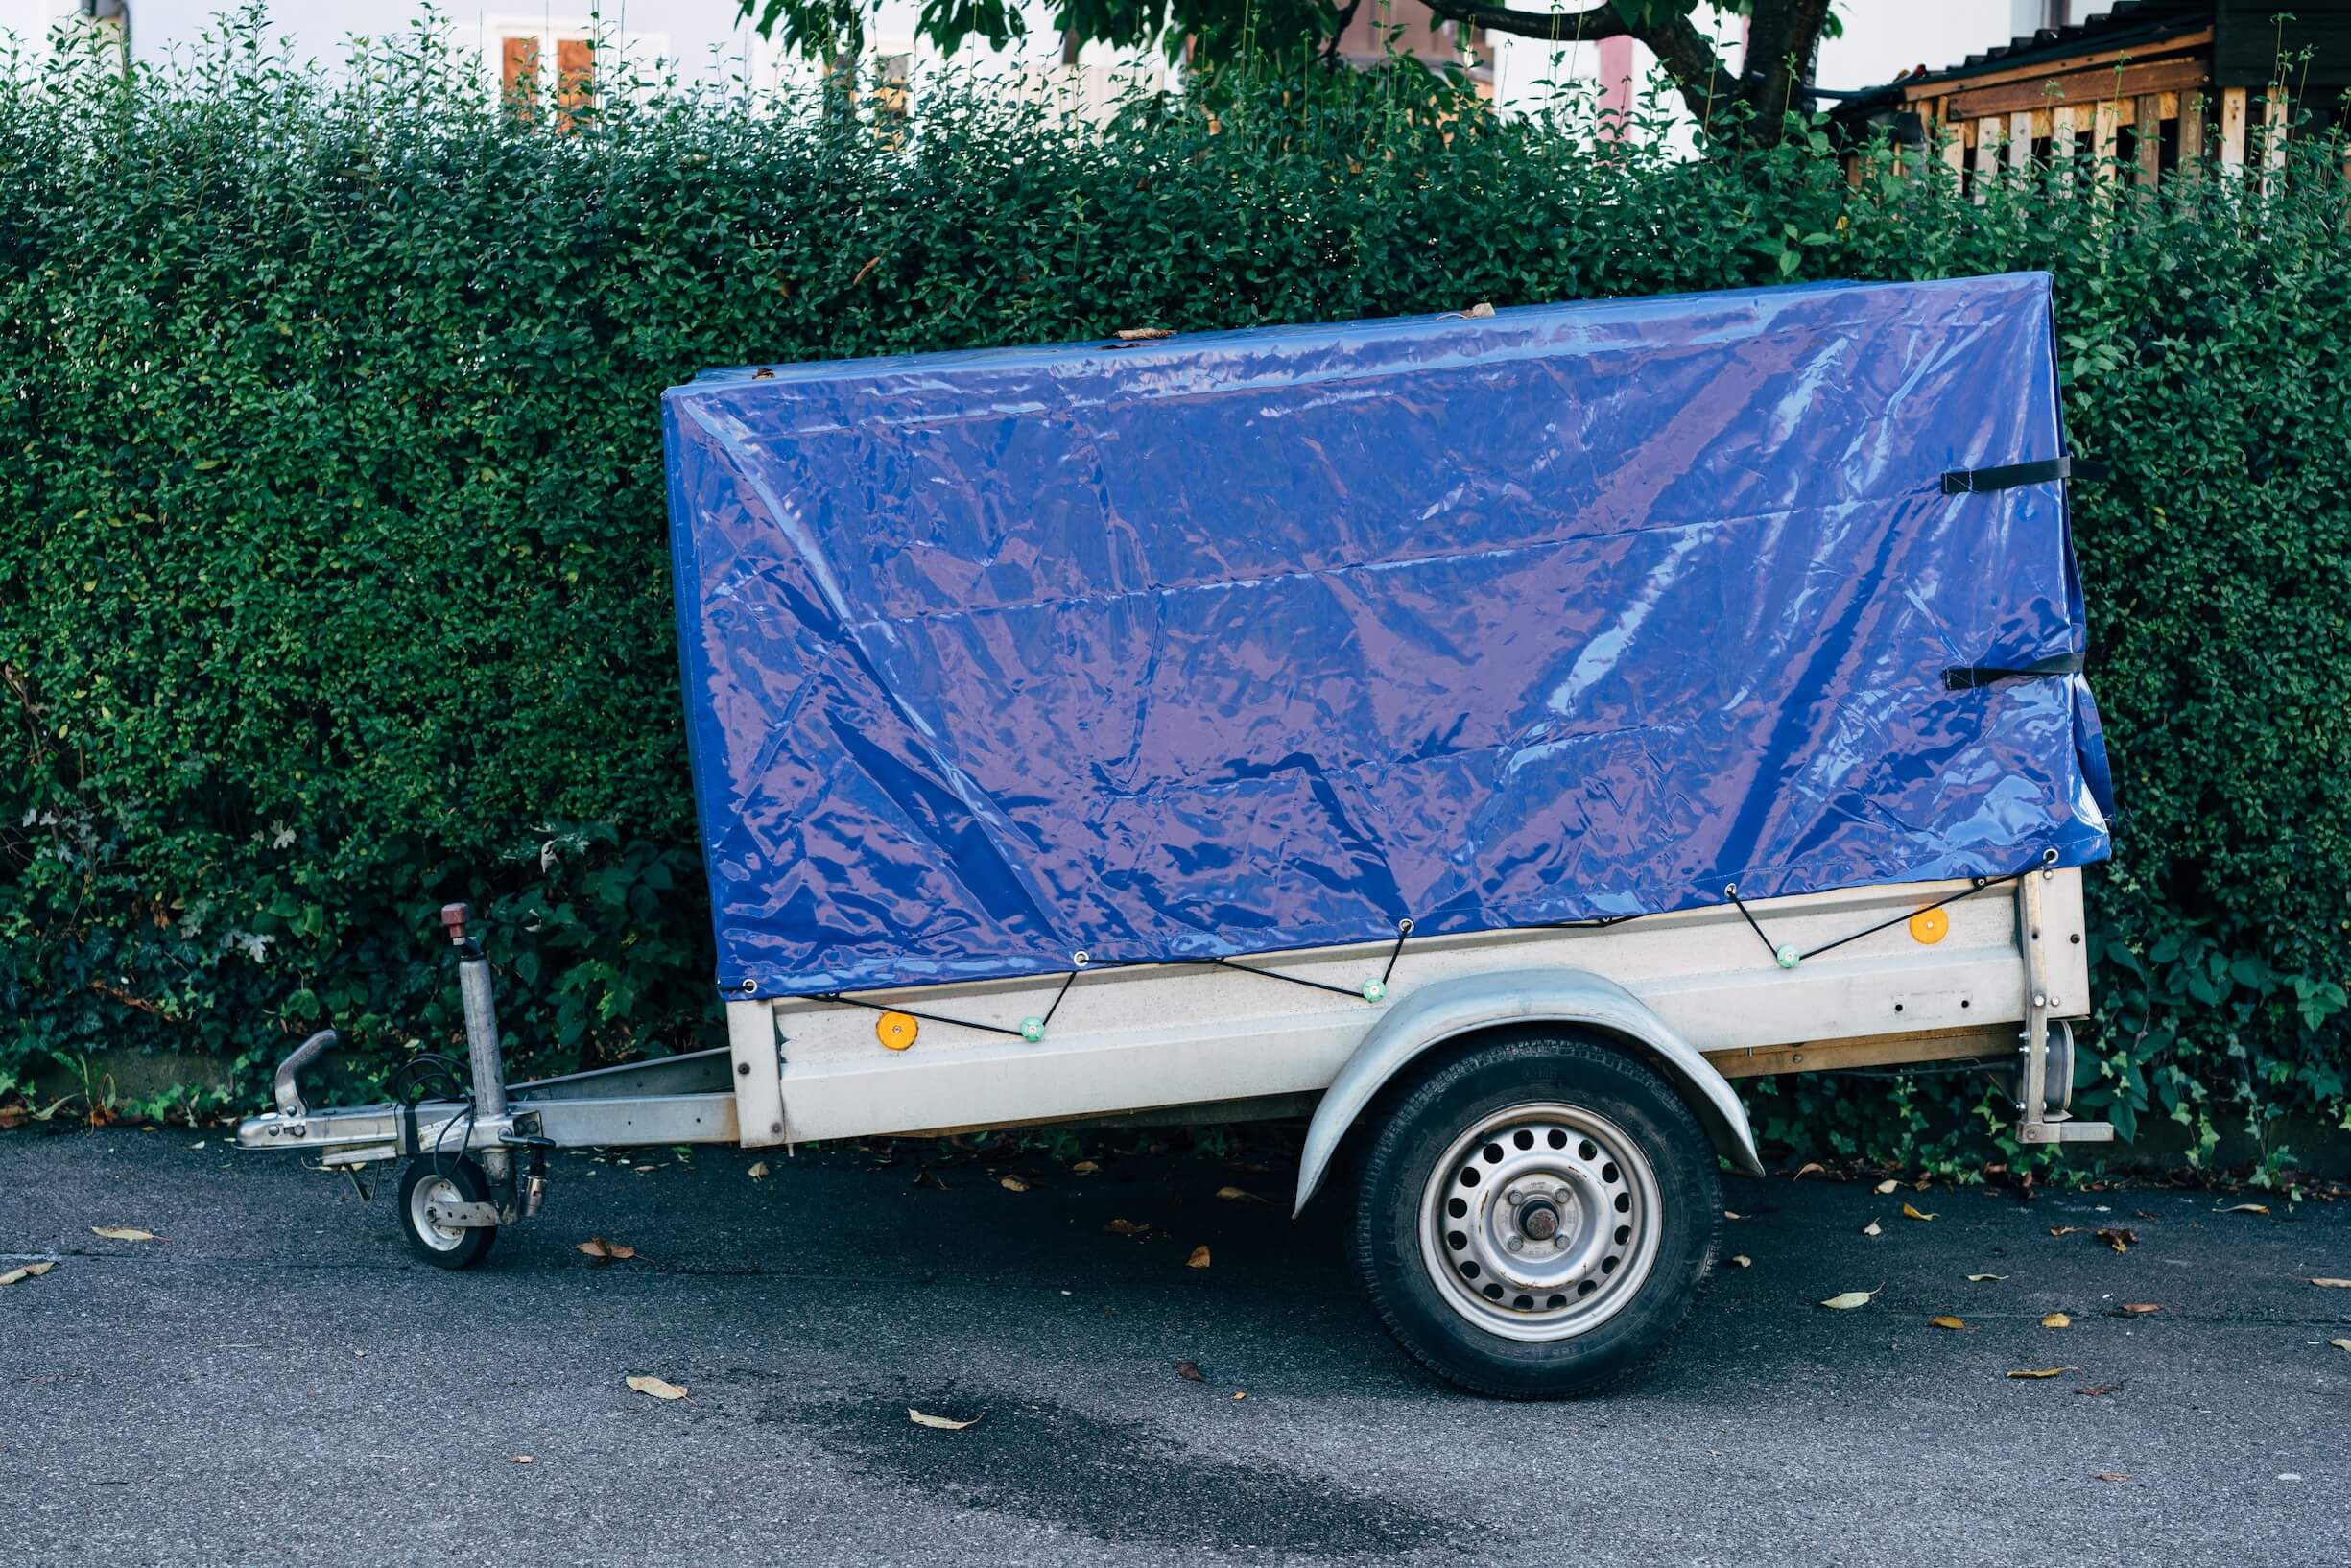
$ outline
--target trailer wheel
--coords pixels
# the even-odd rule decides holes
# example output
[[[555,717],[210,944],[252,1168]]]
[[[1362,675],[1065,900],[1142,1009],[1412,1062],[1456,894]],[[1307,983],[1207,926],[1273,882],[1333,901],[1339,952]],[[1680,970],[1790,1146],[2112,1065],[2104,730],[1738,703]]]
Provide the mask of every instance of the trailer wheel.
[[[1684,1101],[1649,1067],[1581,1036],[1550,1031],[1495,1040],[1440,1062],[1392,1102],[1361,1164],[1352,1253],[1379,1317],[1410,1354],[1440,1377],[1478,1393],[1513,1398],[1555,1398],[1588,1391],[1635,1366],[1683,1320],[1713,1260],[1722,1213],[1714,1151]]]
[[[438,1162],[428,1155],[410,1159],[400,1180],[397,1214],[412,1249],[426,1262],[442,1269],[459,1270],[474,1267],[488,1253],[497,1234],[497,1226],[450,1226],[438,1224],[427,1216],[428,1207],[437,1202],[490,1202],[492,1199],[488,1178],[476,1162],[466,1157]]]

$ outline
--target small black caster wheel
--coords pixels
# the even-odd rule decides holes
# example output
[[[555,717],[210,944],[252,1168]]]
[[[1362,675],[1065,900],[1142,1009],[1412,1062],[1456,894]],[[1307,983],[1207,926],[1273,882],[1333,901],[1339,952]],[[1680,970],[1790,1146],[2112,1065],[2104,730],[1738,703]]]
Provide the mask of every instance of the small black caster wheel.
[[[474,1267],[487,1254],[499,1231],[495,1225],[453,1225],[435,1219],[433,1212],[437,1205],[492,1201],[488,1179],[476,1162],[466,1157],[437,1160],[429,1155],[410,1159],[400,1180],[397,1212],[401,1226],[413,1250],[427,1263],[441,1269],[460,1270]]]

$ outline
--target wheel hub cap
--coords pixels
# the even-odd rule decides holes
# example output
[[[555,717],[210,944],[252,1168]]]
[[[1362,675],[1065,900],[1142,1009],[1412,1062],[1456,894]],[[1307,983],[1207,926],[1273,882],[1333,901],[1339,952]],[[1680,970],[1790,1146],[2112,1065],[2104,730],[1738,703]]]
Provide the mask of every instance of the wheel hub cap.
[[[420,1237],[437,1250],[453,1251],[466,1241],[466,1232],[463,1228],[440,1224],[430,1212],[435,1205],[454,1205],[463,1200],[456,1184],[445,1176],[419,1182],[413,1190],[411,1200],[414,1224]]]
[[[1446,1303],[1480,1327],[1506,1338],[1527,1341],[1565,1339],[1589,1331],[1623,1308],[1639,1290],[1657,1258],[1660,1201],[1654,1170],[1632,1138],[1610,1120],[1577,1105],[1534,1103],[1486,1115],[1454,1141],[1432,1170],[1422,1200],[1422,1251]]]

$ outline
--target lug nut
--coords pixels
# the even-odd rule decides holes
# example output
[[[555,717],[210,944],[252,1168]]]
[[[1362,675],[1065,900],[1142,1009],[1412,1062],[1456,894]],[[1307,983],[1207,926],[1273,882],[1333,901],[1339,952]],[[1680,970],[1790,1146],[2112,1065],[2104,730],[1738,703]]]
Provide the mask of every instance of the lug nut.
[[[1520,1251],[1523,1244],[1517,1236],[1512,1235],[1504,1237],[1503,1244],[1505,1250],[1514,1253]]]

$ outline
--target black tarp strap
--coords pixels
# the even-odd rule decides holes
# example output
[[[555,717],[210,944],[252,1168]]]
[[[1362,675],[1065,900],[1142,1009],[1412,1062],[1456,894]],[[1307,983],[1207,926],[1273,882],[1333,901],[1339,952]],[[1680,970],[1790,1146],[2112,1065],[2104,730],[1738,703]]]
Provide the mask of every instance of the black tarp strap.
[[[1988,468],[1946,471],[1941,477],[1941,491],[1947,495],[1983,493],[2028,485],[2071,479],[2093,482],[2106,478],[2109,471],[2105,464],[2063,455],[2054,459]]]
[[[2013,666],[1976,665],[1947,667],[1942,674],[1943,685],[1950,691],[1973,690],[2007,678],[2030,678],[2075,675],[2083,672],[2086,655],[2077,651],[2051,655],[2028,664]]]

